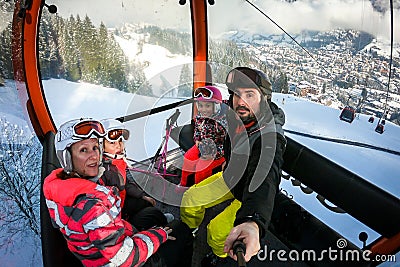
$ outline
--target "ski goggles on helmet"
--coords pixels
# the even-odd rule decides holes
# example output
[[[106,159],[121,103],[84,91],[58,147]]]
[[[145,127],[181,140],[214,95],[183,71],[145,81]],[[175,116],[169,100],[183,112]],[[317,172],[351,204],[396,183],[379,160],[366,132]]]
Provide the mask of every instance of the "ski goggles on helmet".
[[[258,71],[250,68],[244,67],[237,67],[229,72],[226,79],[226,85],[227,85],[229,89],[244,88],[254,88],[254,84],[255,85],[259,87],[268,88],[270,85],[269,81],[268,81],[262,77]]]
[[[78,122],[73,126],[74,135],[72,136],[82,138],[87,138],[94,134],[100,137],[104,136],[105,132],[105,130],[103,126],[99,121],[93,120],[86,120]]]
[[[115,142],[120,140],[121,138],[123,141],[127,141],[129,139],[129,135],[130,135],[129,131],[125,129],[112,129],[114,130],[109,130],[105,136],[106,140],[107,140],[110,142]]]
[[[205,99],[212,99],[213,95],[213,91],[212,91],[209,89],[205,87],[197,87],[199,88],[195,89],[194,93],[194,97],[197,98],[201,96]]]
[[[58,141],[62,141],[68,138],[77,139],[85,139],[90,137],[90,136],[94,135],[98,137],[103,137],[105,133],[105,130],[103,126],[99,121],[89,119],[85,119],[77,122],[71,126],[59,132],[59,134]]]

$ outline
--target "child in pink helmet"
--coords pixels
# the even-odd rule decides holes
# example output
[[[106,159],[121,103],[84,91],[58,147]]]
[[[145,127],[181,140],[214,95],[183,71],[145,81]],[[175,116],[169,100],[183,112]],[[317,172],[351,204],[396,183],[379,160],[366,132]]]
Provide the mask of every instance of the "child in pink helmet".
[[[225,160],[224,157],[223,144],[226,133],[226,125],[227,127],[226,115],[221,111],[222,95],[219,89],[214,86],[204,86],[196,89],[194,95],[197,107],[198,113],[194,120],[194,139],[195,145],[185,153],[182,169],[182,173],[180,185],[188,187],[201,181],[215,173],[221,170],[219,168]]]

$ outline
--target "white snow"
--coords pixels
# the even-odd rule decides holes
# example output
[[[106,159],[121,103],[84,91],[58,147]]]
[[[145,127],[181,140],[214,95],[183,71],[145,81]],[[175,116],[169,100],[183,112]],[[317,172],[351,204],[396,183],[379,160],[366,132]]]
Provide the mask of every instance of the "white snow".
[[[173,54],[165,48],[160,46],[146,43],[144,43],[140,49],[137,44],[146,39],[147,36],[130,33],[127,39],[116,36],[115,37],[117,41],[131,62],[145,64],[146,68],[144,70],[145,76],[152,86],[153,92],[157,95],[162,94],[161,87],[166,80],[171,89],[172,88],[178,85],[182,66],[187,64],[191,67],[192,63],[192,57],[177,54]]]

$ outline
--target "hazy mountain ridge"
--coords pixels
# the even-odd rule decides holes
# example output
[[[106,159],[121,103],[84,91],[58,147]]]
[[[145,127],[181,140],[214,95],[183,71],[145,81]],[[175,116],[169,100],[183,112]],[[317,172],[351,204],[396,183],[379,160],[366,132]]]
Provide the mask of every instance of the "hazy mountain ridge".
[[[389,10],[389,1],[385,0],[370,0],[370,2],[372,6],[374,9],[375,10],[379,12],[384,13]],[[393,8],[396,9],[400,9],[400,0],[394,0],[393,3]],[[289,3],[297,2],[296,1],[298,0],[282,0]]]
[[[370,0],[371,3],[374,9],[377,11],[384,13],[389,10],[389,1],[385,0]],[[393,8],[396,9],[400,9],[400,1],[398,0],[393,0]]]
[[[272,34],[252,33],[239,30],[226,32],[219,36],[218,38],[232,41],[236,43],[243,43],[261,45],[277,45],[294,47],[299,46],[292,40],[294,39],[306,49],[323,49],[333,45],[344,49],[348,49],[354,54],[367,48],[372,48],[377,55],[389,56],[390,41],[377,38],[371,34],[365,32],[349,29],[336,29],[334,30],[324,32],[305,30],[298,34],[291,34],[293,39],[284,33],[280,34]],[[400,51],[400,44],[394,44],[394,52]]]

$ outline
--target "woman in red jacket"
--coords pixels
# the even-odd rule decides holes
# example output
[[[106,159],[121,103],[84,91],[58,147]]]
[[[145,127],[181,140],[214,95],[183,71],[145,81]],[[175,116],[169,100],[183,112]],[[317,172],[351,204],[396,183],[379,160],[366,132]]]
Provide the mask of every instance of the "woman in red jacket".
[[[152,266],[153,262],[161,263],[165,266],[191,266],[191,252],[182,255],[182,251],[192,249],[192,236],[187,226],[176,221],[168,227],[158,227],[139,232],[129,223],[121,218],[121,200],[116,187],[110,186],[103,186],[96,183],[103,171],[101,165],[101,152],[99,141],[105,134],[103,125],[98,121],[90,119],[79,119],[66,122],[61,126],[55,137],[55,146],[57,155],[62,167],[53,171],[44,181],[43,188],[47,206],[54,226],[60,230],[67,242],[68,247],[79,260],[86,266],[140,266],[146,262],[145,266]],[[173,229],[176,237],[169,236]]]

